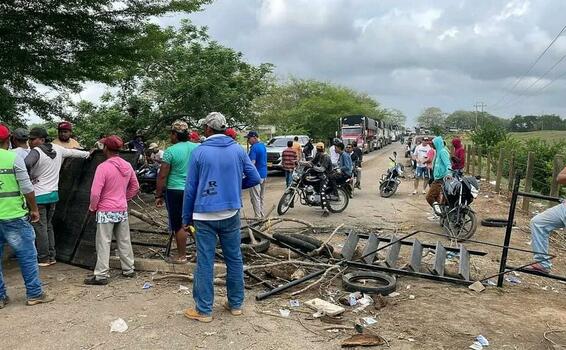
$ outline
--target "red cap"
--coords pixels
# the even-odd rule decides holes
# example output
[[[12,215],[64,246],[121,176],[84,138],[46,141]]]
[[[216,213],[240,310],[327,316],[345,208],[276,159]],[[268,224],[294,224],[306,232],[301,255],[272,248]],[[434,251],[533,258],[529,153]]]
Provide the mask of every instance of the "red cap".
[[[200,135],[195,131],[191,131],[189,134],[189,140],[194,141],[200,141]]]
[[[10,134],[10,132],[9,128],[5,125],[4,124],[0,124],[0,140],[5,140],[9,138]]]
[[[226,128],[225,135],[230,137],[234,139],[236,139],[237,135],[237,134],[236,130],[232,128],[228,128],[227,130]]]
[[[68,130],[72,131],[72,127],[73,128],[71,123],[66,121],[65,121],[58,123],[58,130]]]
[[[103,144],[110,150],[116,151],[121,149],[124,145],[123,141],[120,137],[115,135],[111,135],[101,140],[102,145]]]

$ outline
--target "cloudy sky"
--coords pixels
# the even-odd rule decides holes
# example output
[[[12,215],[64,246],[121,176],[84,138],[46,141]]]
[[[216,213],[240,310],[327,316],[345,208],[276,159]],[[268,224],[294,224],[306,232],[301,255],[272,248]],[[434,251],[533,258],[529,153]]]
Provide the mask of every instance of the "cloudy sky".
[[[413,121],[424,107],[437,106],[447,112],[459,109],[472,110],[475,102],[485,102],[490,113],[506,116],[530,113],[556,113],[566,116],[566,61],[556,64],[566,53],[566,32],[556,42],[529,74],[525,76],[530,66],[565,25],[566,1],[560,0],[413,0],[217,0],[202,12],[185,16],[172,16],[160,19],[162,25],[178,25],[180,18],[189,18],[197,24],[208,26],[212,38],[243,53],[252,63],[269,62],[275,64],[277,74],[282,77],[292,76],[330,81],[367,92],[385,106],[400,109]]]

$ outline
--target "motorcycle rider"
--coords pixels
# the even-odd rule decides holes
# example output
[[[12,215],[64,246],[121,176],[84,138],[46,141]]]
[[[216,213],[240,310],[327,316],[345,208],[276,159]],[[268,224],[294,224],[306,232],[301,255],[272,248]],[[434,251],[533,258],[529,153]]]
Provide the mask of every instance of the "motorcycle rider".
[[[353,141],[351,145],[352,146],[352,150],[350,154],[352,160],[353,166],[353,172],[354,172],[356,176],[356,180],[355,187],[361,190],[361,169],[363,158],[363,154],[362,150],[358,147],[357,141]]]
[[[341,140],[337,138],[334,138],[332,142],[332,146],[329,148],[330,158],[333,166],[337,166],[338,161],[339,159],[339,155],[336,151],[336,145],[342,142],[341,141]]]
[[[331,187],[331,193],[336,196],[338,195],[337,191],[337,187],[342,184],[343,184],[352,176],[353,166],[351,158],[349,154],[345,152],[345,147],[343,143],[339,143],[335,145],[336,152],[339,156],[337,164],[337,169],[329,175],[329,179]]]
[[[327,192],[328,184],[328,178],[333,168],[330,156],[325,153],[325,147],[324,143],[320,142],[316,144],[316,152],[315,156],[311,162],[310,162],[314,167],[318,168],[318,172],[321,177],[321,186],[320,190],[321,200],[321,206],[323,210],[323,216],[328,216],[329,212],[327,208],[328,196]]]

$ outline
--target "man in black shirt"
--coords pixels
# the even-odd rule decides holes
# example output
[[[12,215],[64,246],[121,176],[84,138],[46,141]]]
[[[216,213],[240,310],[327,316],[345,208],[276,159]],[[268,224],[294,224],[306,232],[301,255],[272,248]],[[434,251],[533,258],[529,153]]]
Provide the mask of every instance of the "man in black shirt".
[[[303,148],[303,152],[305,160],[309,161],[312,160],[313,156],[312,157],[312,152],[314,148],[313,144],[312,143],[312,139],[309,139],[307,143],[305,144]]]
[[[363,153],[361,149],[358,147],[356,140],[350,145],[347,146],[352,148],[350,152],[347,148],[346,152],[351,153],[350,155],[353,163],[355,176],[356,176],[356,180],[355,187],[359,189],[361,189],[361,169],[363,158]]]
[[[320,174],[321,178],[320,194],[321,198],[321,206],[323,210],[323,216],[328,216],[329,212],[327,208],[328,198],[327,190],[329,183],[329,176],[333,169],[331,160],[329,155],[325,153],[324,143],[316,143],[316,154],[311,163],[314,167],[318,167],[322,170]]]

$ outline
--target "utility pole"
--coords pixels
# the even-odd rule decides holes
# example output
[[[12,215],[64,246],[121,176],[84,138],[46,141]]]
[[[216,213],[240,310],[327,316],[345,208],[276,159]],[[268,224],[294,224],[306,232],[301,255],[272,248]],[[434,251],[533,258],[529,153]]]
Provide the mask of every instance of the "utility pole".
[[[481,102],[476,102],[475,106],[474,104],[475,109],[476,129],[478,128],[478,108],[481,108],[481,112],[483,116],[484,110],[484,108],[488,106],[485,103]]]

